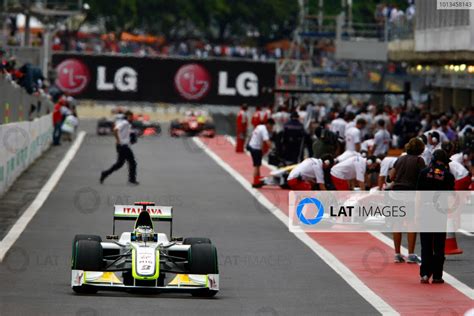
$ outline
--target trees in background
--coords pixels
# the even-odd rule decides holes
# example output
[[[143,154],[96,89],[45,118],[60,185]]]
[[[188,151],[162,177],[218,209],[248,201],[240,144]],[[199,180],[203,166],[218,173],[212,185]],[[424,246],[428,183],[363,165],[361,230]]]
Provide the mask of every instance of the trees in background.
[[[139,30],[156,34],[161,34],[171,39],[191,38],[204,36],[211,40],[223,42],[237,39],[252,38],[261,43],[277,39],[290,37],[297,24],[298,10],[298,4],[296,0],[194,0],[116,0],[112,1],[104,0],[89,0],[90,10],[88,20],[92,22],[102,21],[107,31],[115,32]]]

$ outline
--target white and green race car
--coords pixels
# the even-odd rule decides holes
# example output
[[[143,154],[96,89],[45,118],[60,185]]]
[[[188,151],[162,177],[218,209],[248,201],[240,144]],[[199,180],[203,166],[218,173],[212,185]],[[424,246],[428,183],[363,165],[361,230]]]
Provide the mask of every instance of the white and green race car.
[[[194,296],[211,297],[219,291],[219,280],[217,250],[208,238],[172,238],[172,206],[156,206],[151,202],[138,202],[133,205],[115,205],[113,224],[113,234],[106,237],[107,241],[102,241],[101,236],[91,235],[76,235],[73,242],[72,251],[72,263],[71,286],[75,293],[95,293],[99,290],[135,290],[157,292],[183,292],[190,293]],[[121,236],[115,235],[115,224],[116,220],[130,220],[135,221],[133,232],[123,232]],[[164,221],[170,223],[170,239],[163,233],[156,233],[154,227],[154,221]]]

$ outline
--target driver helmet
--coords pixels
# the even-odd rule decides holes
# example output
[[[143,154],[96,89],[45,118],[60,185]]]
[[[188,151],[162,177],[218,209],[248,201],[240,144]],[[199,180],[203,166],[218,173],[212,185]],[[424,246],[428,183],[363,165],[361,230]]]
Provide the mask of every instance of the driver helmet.
[[[148,226],[138,226],[135,230],[136,241],[149,242],[155,241],[154,240],[154,233],[152,228]]]

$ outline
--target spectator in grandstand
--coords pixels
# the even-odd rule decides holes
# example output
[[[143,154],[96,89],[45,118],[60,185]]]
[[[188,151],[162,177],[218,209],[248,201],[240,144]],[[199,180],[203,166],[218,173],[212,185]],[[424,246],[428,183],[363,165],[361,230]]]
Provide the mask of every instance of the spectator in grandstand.
[[[125,113],[125,119],[120,120],[115,123],[114,130],[114,134],[116,141],[117,159],[116,163],[106,170],[101,173],[100,182],[102,185],[104,181],[109,175],[118,170],[127,162],[128,164],[128,183],[132,185],[138,185],[139,183],[136,179],[136,169],[137,165],[132,149],[131,151],[132,135],[132,130],[131,123],[133,119],[133,114],[130,110]]]
[[[428,284],[432,276],[432,283],[444,283],[443,277],[443,267],[445,259],[445,248],[446,232],[420,232],[421,246],[421,255],[420,278],[420,282],[424,284]],[[453,190],[455,186],[455,180],[449,169],[449,159],[447,154],[443,149],[439,149],[433,152],[433,158],[429,166],[420,172],[417,181],[416,190],[424,191],[446,191]]]
[[[302,190],[307,191],[315,189],[326,190],[325,179],[325,170],[329,170],[334,163],[334,161],[331,155],[325,154],[321,159],[313,158],[308,158],[301,162],[296,167],[292,169],[288,177],[288,185],[291,190]]]
[[[386,156],[388,151],[390,147],[391,138],[390,134],[385,127],[385,121],[381,118],[377,123],[377,129],[378,129],[374,136],[374,146],[373,155],[378,156]]]
[[[361,142],[362,140],[361,131],[366,125],[366,121],[361,118],[356,121],[356,122],[355,126],[350,128],[345,131],[345,139],[346,151],[355,151],[359,152],[360,150]]]
[[[39,90],[42,86],[45,79],[42,73],[40,68],[32,65],[29,63],[25,63],[19,70],[22,75],[18,80],[18,84],[24,88],[30,94],[31,94]]]
[[[253,131],[250,138],[247,148],[251,155],[253,164],[253,182],[252,186],[255,188],[263,187],[264,183],[261,178],[260,173],[260,169],[262,161],[262,157],[266,153],[263,151],[265,143],[268,150],[271,146],[270,135],[272,133],[273,127],[275,123],[273,119],[268,119],[266,124],[262,124],[257,126]]]
[[[392,189],[396,191],[404,191],[415,190],[418,177],[422,169],[426,167],[424,160],[420,156],[423,152],[425,148],[424,143],[418,138],[413,138],[405,145],[405,150],[407,154],[402,156],[397,159],[390,173],[390,177],[394,182]],[[416,263],[419,261],[418,257],[415,253],[416,233],[408,233],[408,248],[409,254],[407,260],[408,263]],[[403,263],[405,260],[400,251],[401,245],[402,234],[394,231],[393,236],[395,252],[394,261],[396,263]]]

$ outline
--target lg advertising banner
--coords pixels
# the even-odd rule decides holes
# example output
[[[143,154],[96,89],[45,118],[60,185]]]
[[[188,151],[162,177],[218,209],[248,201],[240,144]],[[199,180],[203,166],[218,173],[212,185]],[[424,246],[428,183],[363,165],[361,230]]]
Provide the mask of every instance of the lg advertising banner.
[[[226,105],[238,105],[244,103],[251,105],[261,105],[274,104],[273,90],[275,85],[275,64],[271,62],[238,61],[211,59],[207,60],[141,57],[129,57],[105,55],[55,54],[53,58],[53,64],[57,72],[56,84],[65,92],[78,98],[100,100],[117,100],[180,103],[192,103]]]

